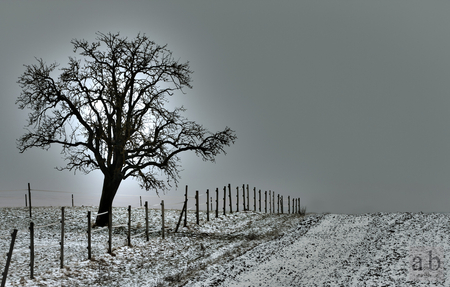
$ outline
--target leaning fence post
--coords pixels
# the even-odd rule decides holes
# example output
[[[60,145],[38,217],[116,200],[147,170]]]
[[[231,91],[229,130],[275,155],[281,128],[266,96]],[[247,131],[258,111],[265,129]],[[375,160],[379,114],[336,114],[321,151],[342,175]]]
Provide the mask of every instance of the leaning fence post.
[[[196,224],[199,225],[199,192],[200,191],[196,190],[195,198],[196,202]]]
[[[64,266],[64,207],[61,207],[61,239],[60,246],[61,244],[60,255],[60,268],[62,269]]]
[[[146,231],[146,240],[149,241],[149,226],[148,209],[148,201],[145,201],[145,215]]]
[[[88,252],[88,259],[91,259],[91,228],[91,211],[88,211],[88,216],[87,214],[88,220],[88,227],[87,231],[88,235],[88,248],[87,246]]]
[[[165,226],[164,211],[164,200],[162,200],[161,203],[161,215],[162,219],[161,217],[162,221],[162,239],[166,238],[165,237],[165,231],[164,224]]]
[[[30,232],[30,279],[34,279],[34,222],[30,222],[30,228],[29,226]]]
[[[129,205],[128,208],[128,225],[127,240],[128,246],[131,247],[131,205]]]
[[[14,247],[14,245],[18,229],[14,229],[13,233],[11,234],[12,238],[12,241],[11,241],[9,253],[7,253],[7,259],[4,272],[3,273],[2,279],[2,283],[1,287],[5,287],[6,283],[7,275]]]

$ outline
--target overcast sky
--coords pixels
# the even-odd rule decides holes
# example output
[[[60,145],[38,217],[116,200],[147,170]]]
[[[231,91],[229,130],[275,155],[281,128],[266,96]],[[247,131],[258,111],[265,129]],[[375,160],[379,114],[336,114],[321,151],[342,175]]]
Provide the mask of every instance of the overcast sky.
[[[262,190],[272,190],[287,196],[300,197],[307,210],[315,212],[352,213],[387,211],[448,212],[450,200],[450,52],[450,1],[347,1],[1,1],[0,6],[0,135],[0,205],[19,206],[23,203],[28,181],[33,189],[64,191],[68,193],[40,192],[33,197],[37,204],[69,204],[70,193],[75,193],[76,204],[98,205],[103,175],[97,171],[88,175],[57,171],[53,167],[64,165],[57,145],[46,151],[36,149],[20,155],[15,142],[23,133],[28,111],[20,111],[14,103],[21,92],[16,80],[24,70],[23,65],[35,63],[34,57],[43,58],[47,63],[58,62],[64,67],[73,53],[70,41],[75,38],[93,41],[96,32],[117,32],[132,38],[140,31],[159,44],[167,44],[177,60],[190,62],[193,72],[193,89],[172,98],[173,103],[187,107],[186,116],[214,132],[228,126],[236,131],[238,139],[225,156],[219,156],[215,165],[188,154],[182,156],[183,171],[178,189],[174,189],[161,198],[181,196],[187,183],[192,194],[197,189],[202,193],[231,183],[233,188],[244,183]],[[128,180],[120,188],[116,205],[137,205],[139,195],[153,204],[160,203],[155,193],[141,190],[136,182]]]

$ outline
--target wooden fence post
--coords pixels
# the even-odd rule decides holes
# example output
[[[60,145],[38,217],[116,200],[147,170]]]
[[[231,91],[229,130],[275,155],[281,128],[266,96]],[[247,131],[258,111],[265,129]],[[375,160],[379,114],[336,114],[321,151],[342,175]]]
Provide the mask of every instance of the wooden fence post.
[[[269,190],[269,213],[272,213],[272,209],[271,198],[271,190]]]
[[[256,211],[256,187],[254,187],[253,191],[254,189],[254,211]]]
[[[261,212],[261,190],[259,190],[259,212]]]
[[[278,193],[277,197],[278,201],[277,199],[277,212],[279,215],[280,211],[280,196]]]
[[[275,213],[275,192],[272,192],[272,212]]]
[[[88,220],[88,231],[87,229],[88,237],[88,259],[91,259],[91,253],[92,255],[91,250],[91,211],[88,211],[88,216],[87,214]]]
[[[216,210],[215,217],[218,218],[219,201],[219,190],[220,189],[216,188]]]
[[[146,240],[149,241],[149,225],[148,208],[148,201],[145,201],[145,216],[146,232]]]
[[[239,212],[239,188],[237,185],[236,190],[236,212]]]
[[[267,213],[267,191],[265,191],[265,201],[264,199],[265,205],[265,213]]]
[[[183,212],[185,212],[187,208],[187,201],[185,201],[183,206],[182,213],[181,211],[180,216],[175,230],[175,234],[177,232],[183,216]]]
[[[140,207],[142,207],[142,196],[140,196]]]
[[[28,207],[27,196],[27,194],[25,194],[25,207]]]
[[[247,210],[249,211],[250,210],[249,207],[249,186],[247,183]]]
[[[199,225],[199,193],[197,189],[196,192],[195,196],[196,204],[196,224]]]
[[[109,228],[108,234],[109,238],[108,243],[108,253],[111,254],[112,254],[112,207],[110,207],[108,211],[108,230]]]
[[[285,196],[281,195],[281,203],[280,201],[281,208],[281,212],[283,215],[284,211],[284,197]]]
[[[30,218],[32,218],[32,211],[31,198],[31,194],[30,183],[28,183],[28,192],[29,206],[29,210]]]
[[[61,239],[60,246],[61,244],[60,255],[60,268],[62,269],[64,266],[64,207],[61,207]]]
[[[186,206],[184,210],[185,211],[184,224],[184,225],[182,226],[187,227],[187,210],[188,194],[188,185],[186,185],[185,196],[185,202]]]
[[[228,184],[229,195],[229,199],[230,203],[229,201],[230,214],[232,214],[232,199],[231,190],[231,186],[232,185]]]
[[[224,186],[224,191],[223,206],[223,215],[227,214],[226,213],[226,186]]]
[[[288,214],[292,213],[290,211],[290,196],[288,196],[288,201],[287,199],[288,205]]]
[[[11,234],[12,238],[11,242],[10,247],[9,253],[7,253],[7,259],[4,272],[2,274],[2,282],[1,287],[5,287],[6,283],[7,275],[14,247],[16,237],[18,229],[14,229],[13,233]]]
[[[128,222],[127,226],[128,224],[127,239],[127,244],[130,248],[131,246],[131,205],[129,205],[128,208]]]
[[[246,211],[246,207],[245,196],[245,184],[243,184],[243,191],[242,189],[243,197],[243,210]]]
[[[34,279],[34,222],[30,222],[30,228],[29,226],[30,232],[30,279]]]
[[[74,207],[74,195],[72,194],[71,198],[72,196],[72,207]]]
[[[162,239],[166,238],[165,237],[165,229],[164,224],[165,226],[164,208],[164,200],[162,200],[161,203],[161,209],[162,225]]]
[[[209,190],[208,188],[206,192],[207,202],[206,201],[207,209],[207,221],[209,221],[209,211],[210,213],[209,205],[210,201],[209,198],[210,200],[209,194]]]

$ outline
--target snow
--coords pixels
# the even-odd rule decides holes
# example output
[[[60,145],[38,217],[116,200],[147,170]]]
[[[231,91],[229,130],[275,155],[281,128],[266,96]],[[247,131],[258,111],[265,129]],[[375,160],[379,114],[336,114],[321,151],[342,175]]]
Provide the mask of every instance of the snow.
[[[150,210],[150,227],[153,231],[148,242],[142,233],[145,229],[144,208],[132,209],[132,246],[128,248],[126,237],[127,226],[117,227],[113,229],[113,256],[107,253],[107,228],[93,234],[93,260],[87,260],[87,210],[97,211],[95,207],[65,208],[65,268],[59,269],[59,244],[61,231],[59,224],[35,229],[36,256],[35,279],[29,278],[29,214],[26,208],[0,208],[0,267],[3,271],[11,238],[10,233],[15,227],[19,230],[6,286],[241,286],[450,286],[450,276],[445,256],[449,251],[449,214],[429,213],[380,213],[356,215],[336,214],[319,214],[302,217],[297,215],[265,214],[257,212],[244,212],[215,216],[210,212],[211,221],[206,222],[206,212],[201,212],[200,226],[195,224],[195,213],[189,213],[187,228],[180,227],[179,233],[166,232],[166,238],[162,240],[160,231],[161,221],[160,210]],[[61,211],[58,207],[42,207],[33,209],[33,220],[36,226],[59,223]],[[179,218],[179,210],[165,210],[167,231],[173,231]],[[113,226],[127,224],[127,208],[115,208]],[[432,260],[435,271],[412,270],[412,264],[422,256],[424,269]]]

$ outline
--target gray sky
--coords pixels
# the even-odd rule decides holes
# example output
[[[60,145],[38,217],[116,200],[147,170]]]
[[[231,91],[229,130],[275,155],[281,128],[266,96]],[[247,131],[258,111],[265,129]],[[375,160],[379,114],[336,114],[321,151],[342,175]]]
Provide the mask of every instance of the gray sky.
[[[72,38],[93,40],[96,32],[118,32],[131,38],[141,31],[159,44],[166,44],[181,61],[190,61],[193,74],[193,89],[173,97],[173,103],[187,107],[186,116],[201,123],[210,130],[216,131],[228,126],[236,130],[238,139],[235,145],[227,149],[228,154],[217,158],[216,164],[206,163],[190,154],[183,155],[181,179],[179,186],[162,199],[182,195],[187,183],[190,191],[220,188],[229,183],[234,187],[245,183],[261,189],[301,198],[308,210],[318,212],[351,213],[386,211],[402,211],[447,212],[450,194],[450,37],[448,33],[450,2],[440,1],[346,1],[51,1],[1,1],[0,6],[0,94],[0,134],[0,190],[25,190],[29,181],[34,189],[66,191],[67,193],[40,193],[35,200],[44,204],[60,204],[74,193],[78,204],[98,204],[103,177],[99,171],[88,174],[55,171],[54,166],[63,165],[58,145],[48,151],[34,150],[19,155],[15,141],[23,132],[28,112],[18,110],[15,101],[21,91],[15,81],[24,70],[23,65],[34,63],[36,57],[65,66],[73,54],[70,42]],[[136,182],[128,180],[120,187],[116,205],[137,204],[136,196],[141,195],[155,205],[160,203],[154,192],[141,191]],[[23,191],[0,192],[0,205],[23,205]]]

